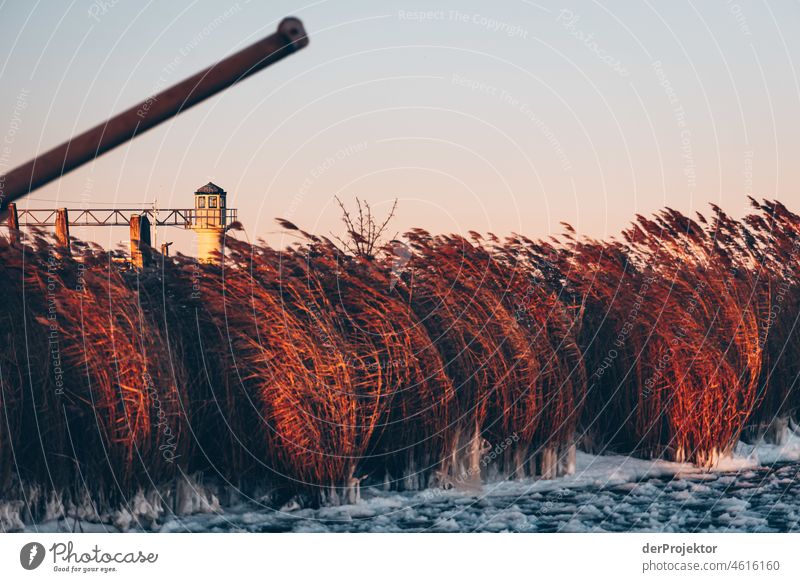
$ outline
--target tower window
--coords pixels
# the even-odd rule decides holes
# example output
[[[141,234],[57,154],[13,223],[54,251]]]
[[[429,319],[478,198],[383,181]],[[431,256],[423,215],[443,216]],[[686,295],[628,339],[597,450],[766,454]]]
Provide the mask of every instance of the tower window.
[[[210,196],[209,199],[209,208],[217,208],[217,197],[215,196]]]
[[[224,196],[220,196],[220,208],[225,208],[225,198]]]
[[[197,208],[205,208],[205,196],[199,196],[197,199]]]

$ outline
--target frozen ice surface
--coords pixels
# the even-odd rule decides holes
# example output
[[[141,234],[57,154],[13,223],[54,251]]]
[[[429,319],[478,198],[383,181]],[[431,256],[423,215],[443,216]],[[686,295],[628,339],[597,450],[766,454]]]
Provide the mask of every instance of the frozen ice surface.
[[[800,438],[791,434],[784,445],[739,445],[733,458],[725,459],[713,470],[705,471],[688,464],[644,460],[621,456],[577,454],[576,474],[552,480],[530,480],[489,483],[468,491],[434,489],[408,493],[386,492],[381,489],[362,488],[362,499],[358,504],[308,509],[291,502],[277,510],[254,502],[227,507],[203,506],[204,514],[164,515],[152,529],[164,532],[243,531],[264,532],[588,532],[665,531],[669,532],[728,531],[773,532],[800,531]],[[26,528],[41,531],[103,531],[114,526],[62,519]],[[8,508],[0,507],[0,518],[10,520]],[[132,523],[120,523],[123,529],[138,529]],[[137,504],[146,506],[145,499],[137,498]]]

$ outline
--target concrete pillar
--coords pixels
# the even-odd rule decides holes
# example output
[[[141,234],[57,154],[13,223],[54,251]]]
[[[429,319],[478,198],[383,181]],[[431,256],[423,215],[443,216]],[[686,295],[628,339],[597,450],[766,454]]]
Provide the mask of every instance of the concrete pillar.
[[[8,214],[9,237],[12,244],[18,244],[20,236],[17,207],[15,203],[9,203],[7,208]]]
[[[67,208],[59,208],[56,212],[55,232],[58,246],[69,256],[71,253],[70,244],[69,221]]]
[[[130,247],[131,261],[134,266],[141,268],[148,265],[150,261],[151,240],[150,233],[150,224],[149,219],[145,213],[141,215],[132,215],[130,218]]]
[[[195,228],[198,239],[198,261],[208,263],[216,261],[215,253],[221,253],[223,228]]]

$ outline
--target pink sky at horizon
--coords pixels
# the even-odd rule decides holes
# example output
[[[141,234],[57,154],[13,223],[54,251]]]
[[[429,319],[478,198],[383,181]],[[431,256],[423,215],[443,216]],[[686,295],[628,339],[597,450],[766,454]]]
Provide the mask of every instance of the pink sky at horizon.
[[[800,85],[795,61],[800,52],[800,5],[751,2],[639,4],[614,7],[588,1],[535,4],[521,0],[504,3],[438,1],[434,3],[274,2],[266,6],[252,2],[133,3],[77,1],[70,5],[4,4],[0,8],[0,105],[0,174],[271,32],[281,18],[291,14],[302,18],[311,38],[310,47],[29,196],[20,207],[106,207],[157,202],[162,209],[191,207],[193,190],[211,180],[225,188],[251,239],[262,237],[276,246],[288,243],[273,220],[280,216],[318,234],[342,231],[334,195],[348,202],[358,195],[381,212],[400,199],[393,232],[419,227],[435,232],[519,232],[535,239],[561,232],[560,221],[572,223],[580,233],[595,237],[614,236],[638,214],[649,214],[667,205],[688,214],[718,204],[735,217],[747,212],[747,195],[777,199],[800,211],[800,170],[792,158],[800,143]],[[111,248],[128,239],[125,228],[72,231]],[[181,229],[158,230],[158,242],[174,240],[179,251],[192,252],[193,236]]]

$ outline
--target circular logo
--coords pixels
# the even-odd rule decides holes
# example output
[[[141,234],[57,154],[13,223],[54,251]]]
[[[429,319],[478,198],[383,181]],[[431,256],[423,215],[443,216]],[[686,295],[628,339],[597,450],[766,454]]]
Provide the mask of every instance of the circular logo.
[[[27,570],[33,570],[40,566],[44,559],[46,554],[44,546],[37,542],[30,542],[23,546],[20,552],[20,562],[23,568]]]

